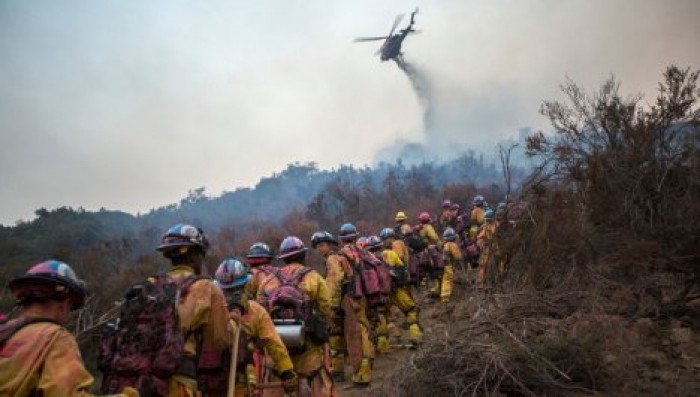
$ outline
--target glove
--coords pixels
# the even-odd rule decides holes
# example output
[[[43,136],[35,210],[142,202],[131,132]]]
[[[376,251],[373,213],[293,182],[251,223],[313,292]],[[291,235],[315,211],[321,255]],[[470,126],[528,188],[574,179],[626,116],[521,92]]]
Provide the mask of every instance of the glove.
[[[292,370],[288,370],[280,375],[282,382],[282,386],[286,394],[287,393],[294,393],[298,391],[299,385],[299,380],[296,373]]]
[[[139,391],[131,387],[125,387],[121,392],[122,395],[126,397],[138,397],[140,396]]]

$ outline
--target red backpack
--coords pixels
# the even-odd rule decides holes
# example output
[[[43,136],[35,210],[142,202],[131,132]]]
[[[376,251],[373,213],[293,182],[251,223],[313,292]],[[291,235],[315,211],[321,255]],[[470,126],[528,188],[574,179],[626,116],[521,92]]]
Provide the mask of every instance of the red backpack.
[[[358,291],[357,285],[361,286],[362,293],[368,300],[371,306],[388,303],[392,290],[391,274],[387,265],[376,256],[365,250],[353,248],[352,246],[347,246],[339,252],[349,261],[353,268],[354,272],[354,283]]]
[[[302,346],[286,346],[291,351],[298,351],[303,348],[304,341],[307,336],[313,342],[317,344],[327,343],[329,339],[327,323],[323,318],[313,312],[313,300],[301,289],[300,285],[305,276],[314,270],[305,266],[290,274],[286,274],[278,268],[262,282],[261,288],[260,303],[267,310],[276,326],[301,325],[302,333],[301,332]]]
[[[168,396],[168,379],[177,373],[196,378],[196,362],[184,359],[184,343],[189,335],[183,335],[180,326],[178,307],[180,300],[184,298],[193,283],[206,277],[194,275],[181,279],[175,279],[164,273],[154,277],[153,281],[147,281],[133,285],[127,292],[120,304],[119,319],[103,327],[98,358],[98,367],[104,374],[101,390],[102,394],[114,394],[128,386],[136,388],[142,396]]]
[[[312,313],[312,304],[311,299],[300,289],[300,284],[304,277],[314,269],[303,267],[289,275],[284,274],[281,269],[277,269],[264,281],[262,287],[261,303],[268,312],[273,320],[294,320],[307,322]],[[277,286],[271,286],[272,276],[278,281]]]

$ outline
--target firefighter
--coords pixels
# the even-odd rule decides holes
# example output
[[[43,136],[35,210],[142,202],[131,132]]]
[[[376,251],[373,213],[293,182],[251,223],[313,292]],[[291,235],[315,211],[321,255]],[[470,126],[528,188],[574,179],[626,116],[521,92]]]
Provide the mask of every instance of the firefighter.
[[[439,296],[442,303],[448,303],[452,294],[454,273],[456,268],[459,266],[463,266],[461,252],[457,243],[457,235],[453,228],[447,228],[442,235],[445,242],[442,249],[445,260],[445,267],[442,273],[439,288]]]
[[[260,304],[248,297],[246,286],[253,280],[253,275],[248,267],[235,258],[228,258],[220,264],[215,274],[215,283],[223,290],[228,302],[228,307],[233,318],[240,316],[244,340],[239,344],[236,395],[242,397],[254,389],[261,383],[269,383],[266,367],[266,358],[269,357],[275,372],[274,379],[281,378],[283,390],[288,393],[296,393],[298,388],[298,379],[293,367],[288,350],[281,339],[269,314]],[[224,382],[218,382],[219,387],[206,390],[205,396],[226,396],[228,373],[228,368],[223,368]],[[270,396],[277,390],[268,390],[273,393],[269,393],[263,390],[263,395]],[[207,361],[215,361],[219,356],[214,355],[213,360]]]
[[[331,351],[331,363],[334,380],[341,382],[345,381],[345,355],[349,357],[354,371],[353,379],[361,381],[364,375],[358,372],[362,367],[363,351],[362,328],[367,329],[369,323],[365,311],[365,303],[361,292],[356,289],[356,273],[347,258],[339,253],[339,242],[332,234],[326,231],[320,231],[313,234],[311,238],[311,245],[325,261],[326,271],[326,280],[331,298],[331,310],[333,314],[329,330],[329,344]]]
[[[410,258],[410,253],[403,240],[398,239],[394,231],[390,228],[385,228],[380,231],[379,236],[383,243],[385,247],[394,251],[398,255],[400,260],[403,264],[407,266],[409,262]]]
[[[251,276],[251,280],[246,283],[246,292],[249,297],[256,297],[258,293],[258,289],[261,283],[274,269],[271,264],[274,254],[268,245],[262,242],[257,242],[250,247],[245,258],[245,264],[249,266]]]
[[[381,301],[377,302],[368,309],[368,317],[372,325],[374,342],[379,353],[388,353],[390,350],[388,328],[389,300],[383,302]],[[371,253],[385,265],[385,260],[382,251],[383,245],[379,236],[374,235],[367,238],[367,250]]]
[[[263,280],[258,291],[257,301],[261,303],[271,315],[274,322],[277,318],[275,307],[270,307],[274,303],[270,298],[274,296],[275,292],[284,287],[294,288],[303,294],[311,307],[304,324],[306,332],[302,347],[290,351],[294,368],[299,379],[300,396],[307,392],[316,397],[337,396],[338,392],[333,382],[328,343],[328,325],[332,317],[331,306],[331,297],[326,282],[319,273],[305,265],[306,259],[306,248],[304,244],[298,237],[288,236],[281,243],[278,256],[285,264]]]
[[[426,212],[422,212],[418,217],[419,225],[418,224],[419,235],[425,240],[428,245],[440,245],[441,242],[439,237],[432,225],[430,224],[431,220],[430,214]]]
[[[71,312],[82,307],[86,299],[87,291],[85,283],[80,280],[69,265],[55,260],[49,260],[33,266],[23,275],[10,281],[9,286],[21,310],[19,317],[0,325],[0,396],[28,397],[37,395],[74,397],[83,396],[93,396],[90,392],[94,379],[84,366],[75,338],[65,327]],[[130,386],[122,390],[121,396],[138,397],[139,393]]]
[[[232,334],[229,324],[229,313],[226,307],[226,300],[221,290],[208,278],[202,277],[191,284],[186,295],[179,301],[178,314],[182,333],[188,336],[185,343],[183,370],[169,379],[169,397],[190,397],[199,392],[196,379],[197,375],[189,368],[196,368],[196,356],[202,345],[206,345],[217,351],[222,351],[231,346]],[[204,262],[209,245],[208,240],[201,229],[185,224],[179,224],[170,228],[163,237],[160,245],[157,249],[171,262],[172,267],[167,273],[170,278],[183,280],[193,275],[201,275],[204,268]]]
[[[421,262],[423,263],[426,271],[433,284],[429,296],[433,298],[439,297],[439,288],[440,280],[444,266],[444,259],[440,247],[442,243],[437,233],[431,224],[431,218],[430,214],[426,212],[422,212],[418,218],[419,223],[416,227],[419,235],[427,246],[423,252],[427,253],[428,260],[423,259]],[[422,256],[425,258],[425,254]]]
[[[469,229],[468,236],[471,241],[476,241],[479,228],[483,225],[485,221],[484,217],[485,213],[485,205],[486,201],[483,196],[478,195],[473,198],[472,203],[472,207],[469,214]]]
[[[452,210],[453,203],[449,199],[445,199],[442,204],[442,212],[440,215],[438,222],[441,231],[443,231],[448,227],[453,227],[453,225],[456,215]]]
[[[394,230],[398,238],[403,238],[411,233],[412,228],[411,227],[407,220],[408,219],[406,215],[403,211],[399,211],[395,216],[395,223]]]
[[[399,308],[404,315],[408,326],[409,342],[415,346],[422,343],[423,335],[422,328],[419,323],[419,309],[411,293],[409,286],[409,274],[406,261],[407,249],[401,240],[396,240],[392,229],[386,228],[380,232],[380,239],[382,240],[383,248],[382,254],[385,262],[391,269],[392,281],[392,287],[391,304]]]
[[[352,379],[353,384],[360,386],[365,386],[370,384],[371,378],[371,367],[370,362],[373,358],[374,354],[374,349],[370,337],[370,323],[367,317],[367,303],[365,298],[363,296],[355,301],[362,307],[354,308],[360,329],[361,346],[362,356],[359,367],[355,367]],[[346,223],[341,226],[339,236],[340,241],[344,244],[338,252],[347,259],[351,267],[359,273],[361,269],[359,250],[356,244],[358,237],[358,233],[356,227],[350,223]],[[357,291],[356,296],[361,295],[360,288]]]
[[[480,228],[477,239],[477,244],[480,250],[479,263],[479,269],[477,279],[477,287],[480,289],[484,289],[486,277],[487,276],[492,256],[497,250],[494,243],[494,238],[496,231],[495,215],[494,211],[489,209],[485,211],[484,216],[485,224]]]

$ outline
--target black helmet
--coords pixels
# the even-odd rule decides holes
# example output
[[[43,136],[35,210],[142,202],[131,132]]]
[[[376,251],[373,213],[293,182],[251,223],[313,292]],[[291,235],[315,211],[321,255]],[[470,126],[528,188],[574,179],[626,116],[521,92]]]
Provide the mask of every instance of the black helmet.
[[[320,231],[313,234],[311,238],[311,242],[312,248],[316,248],[318,244],[326,242],[338,245],[339,244],[332,234],[326,231]]]
[[[261,242],[257,242],[250,247],[247,254],[245,258],[245,264],[254,267],[256,266],[269,264],[274,256],[272,251],[268,245]]]
[[[355,240],[358,236],[357,229],[352,223],[346,223],[341,226],[339,236],[341,241],[346,242],[351,242]]]

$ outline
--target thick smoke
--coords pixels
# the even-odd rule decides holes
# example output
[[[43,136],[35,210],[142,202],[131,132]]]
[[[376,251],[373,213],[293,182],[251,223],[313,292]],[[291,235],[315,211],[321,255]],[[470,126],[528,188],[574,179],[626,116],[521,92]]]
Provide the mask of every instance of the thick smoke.
[[[411,165],[426,162],[442,162],[447,161],[469,152],[476,153],[493,163],[498,163],[496,148],[501,143],[505,148],[517,144],[517,149],[513,151],[513,162],[522,165],[526,165],[530,162],[524,158],[524,136],[522,130],[530,131],[530,128],[522,128],[519,138],[510,138],[495,142],[490,146],[483,146],[474,137],[469,135],[467,129],[454,114],[455,107],[450,105],[449,100],[438,91],[426,69],[406,60],[403,55],[394,60],[396,65],[407,77],[420,105],[422,113],[422,139],[419,143],[399,139],[391,146],[381,149],[376,156],[377,160],[391,162],[401,158],[403,164]]]
[[[434,104],[432,87],[425,73],[421,71],[414,65],[402,57],[396,60],[396,63],[401,71],[408,77],[414,91],[418,98],[423,110],[423,122],[425,131],[429,131],[432,124],[431,122],[433,118],[433,108]]]
[[[394,161],[400,158],[404,164],[413,164],[444,159],[449,145],[441,145],[440,132],[436,122],[436,93],[426,71],[401,56],[395,60],[398,67],[407,77],[422,109],[422,127],[423,131],[422,142],[408,142],[401,140],[390,146],[381,150],[377,155],[377,159],[381,161]]]

